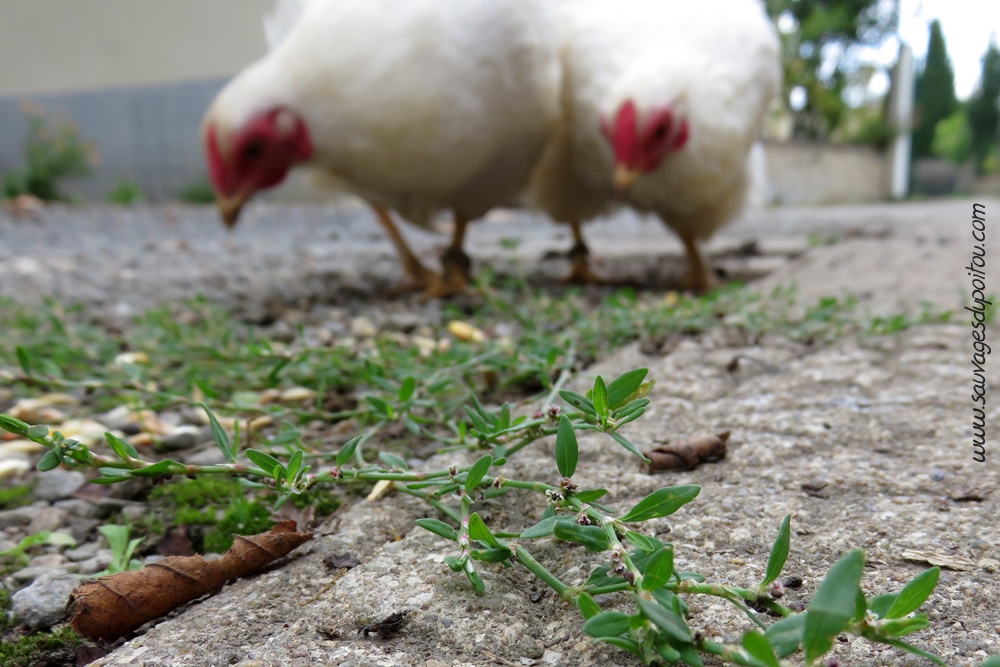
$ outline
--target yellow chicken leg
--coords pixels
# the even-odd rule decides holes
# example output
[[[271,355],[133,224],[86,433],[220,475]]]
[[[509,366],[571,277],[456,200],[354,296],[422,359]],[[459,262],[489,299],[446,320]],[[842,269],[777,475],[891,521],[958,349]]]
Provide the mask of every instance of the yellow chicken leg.
[[[574,246],[570,249],[568,256],[571,262],[571,273],[562,281],[567,284],[599,284],[606,281],[592,271],[589,264],[589,250],[582,233],[582,223],[577,220],[570,223],[574,240]]]
[[[454,227],[451,244],[441,256],[442,274],[434,276],[433,280],[423,293],[423,297],[427,299],[443,298],[460,294],[468,287],[471,260],[463,249],[465,235],[467,227],[470,221],[465,217],[456,213],[454,217]]]
[[[390,211],[382,205],[371,203],[379,221],[387,233],[399,256],[405,272],[409,279],[409,283],[403,285],[398,288],[399,291],[414,291],[428,288],[433,285],[437,278],[435,274],[424,266],[412,251],[393,220]]]
[[[704,293],[721,286],[721,282],[709,265],[705,262],[704,257],[693,235],[679,235],[685,247],[688,267],[688,272],[683,281],[685,288],[697,293]]]

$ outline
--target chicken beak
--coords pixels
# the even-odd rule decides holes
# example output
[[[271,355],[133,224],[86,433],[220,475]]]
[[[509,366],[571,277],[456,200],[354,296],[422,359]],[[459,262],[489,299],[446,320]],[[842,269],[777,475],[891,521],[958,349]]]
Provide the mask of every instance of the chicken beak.
[[[229,196],[217,195],[216,204],[223,222],[227,228],[232,229],[238,221],[239,215],[248,198],[247,196],[240,194]]]
[[[618,164],[615,169],[613,179],[615,191],[620,195],[627,193],[641,175],[640,171]]]

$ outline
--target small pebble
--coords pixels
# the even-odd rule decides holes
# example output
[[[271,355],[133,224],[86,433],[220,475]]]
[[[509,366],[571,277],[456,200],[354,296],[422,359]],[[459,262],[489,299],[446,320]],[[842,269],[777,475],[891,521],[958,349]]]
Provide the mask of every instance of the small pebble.
[[[70,514],[64,509],[53,507],[46,507],[35,511],[27,530],[31,534],[46,531],[54,531],[64,526]]]
[[[36,498],[48,501],[54,501],[68,498],[86,483],[86,478],[80,471],[55,469],[42,474],[32,493]]]
[[[929,474],[931,480],[935,482],[939,482],[943,481],[946,477],[946,472],[940,469],[932,469]]]
[[[82,561],[92,558],[98,553],[100,546],[98,542],[91,542],[63,552],[63,555],[68,559],[75,562]]]
[[[75,517],[88,518],[93,518],[96,511],[94,504],[86,500],[80,499],[67,499],[53,503],[53,507],[65,510],[71,515]]]
[[[28,584],[45,574],[53,571],[53,567],[45,566],[36,566],[34,567],[26,567],[15,572],[11,575],[14,580],[20,584]],[[59,566],[59,569],[69,572],[75,572],[78,568],[78,564],[74,563],[66,563]]]
[[[201,428],[191,425],[184,425],[179,427],[169,435],[162,438],[156,446],[156,451],[161,452],[171,452],[193,448],[202,442],[200,439]]]
[[[12,596],[12,614],[23,624],[32,630],[39,630],[50,627],[64,618],[66,614],[66,607],[72,592],[79,584],[79,580],[64,569],[57,569],[40,575],[31,585],[19,591]]]
[[[0,529],[19,526],[26,526],[31,522],[34,515],[37,510],[32,507],[22,507],[9,510],[0,511]]]
[[[111,563],[113,559],[111,551],[106,549],[102,549],[94,557],[81,561],[76,564],[80,573],[92,575],[105,570]]]

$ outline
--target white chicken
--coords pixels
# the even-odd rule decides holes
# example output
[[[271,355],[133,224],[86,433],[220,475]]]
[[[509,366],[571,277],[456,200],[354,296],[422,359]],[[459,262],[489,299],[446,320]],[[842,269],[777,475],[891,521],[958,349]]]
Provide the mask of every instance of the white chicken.
[[[468,259],[462,248],[466,224],[524,191],[559,115],[560,76],[557,13],[552,0],[281,0],[265,26],[273,50],[230,82],[213,101],[203,123],[203,140],[221,214],[228,226],[234,225],[243,206],[256,192],[280,184],[293,166],[302,165],[327,173],[370,202],[397,249],[413,285],[433,297],[461,292],[467,281]],[[442,257],[442,273],[439,277],[423,267],[395,226],[389,208],[416,225],[428,227],[432,216],[443,209],[453,210],[455,225],[451,246]]]
[[[701,292],[719,283],[697,246],[742,210],[751,178],[751,150],[760,132],[767,108],[781,86],[780,46],[776,31],[757,0],[716,0],[703,4],[657,0],[562,0],[560,5],[563,55],[562,122],[540,163],[530,191],[533,202],[558,221],[572,224],[575,244],[570,253],[574,265],[570,280],[588,282],[600,280],[590,270],[580,224],[607,211],[617,202],[658,214],[683,242],[688,260],[687,286]]]

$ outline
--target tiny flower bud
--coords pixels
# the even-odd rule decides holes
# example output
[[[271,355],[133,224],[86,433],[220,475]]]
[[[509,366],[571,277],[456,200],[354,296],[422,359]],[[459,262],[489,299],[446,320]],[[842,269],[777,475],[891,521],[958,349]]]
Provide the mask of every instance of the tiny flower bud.
[[[769,593],[772,598],[776,600],[782,598],[785,593],[785,589],[781,582],[773,582],[770,587]]]

